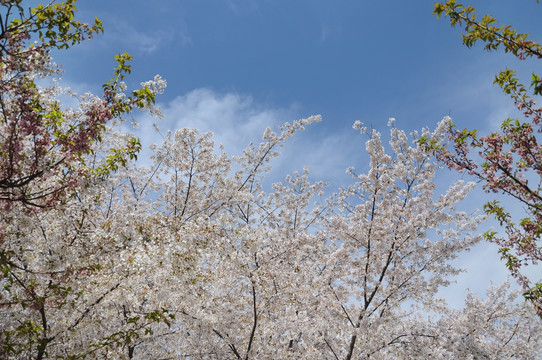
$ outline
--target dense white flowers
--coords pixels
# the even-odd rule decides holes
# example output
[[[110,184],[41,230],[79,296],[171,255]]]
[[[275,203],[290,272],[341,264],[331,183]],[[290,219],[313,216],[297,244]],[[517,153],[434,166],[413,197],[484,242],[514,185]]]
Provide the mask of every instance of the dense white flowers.
[[[129,162],[108,179],[87,183],[76,195],[52,210],[37,214],[22,212],[5,227],[5,242],[20,255],[13,274],[30,289],[15,282],[2,295],[2,329],[15,329],[22,324],[42,324],[42,315],[46,317],[49,357],[96,356],[105,358],[276,359],[313,359],[394,358],[413,359],[536,358],[542,349],[542,327],[532,311],[504,286],[489,289],[487,300],[469,295],[463,309],[453,310],[434,297],[458,271],[449,262],[481,239],[474,231],[481,219],[476,215],[454,211],[454,205],[465,198],[474,184],[458,182],[443,194],[435,193],[435,164],[402,131],[391,127],[390,154],[375,130],[366,145],[371,167],[368,173],[356,175],[351,167],[352,184],[319,203],[325,184],[309,182],[308,169],[289,175],[266,193],[260,183],[278,149],[288,139],[320,116],[285,124],[277,131],[266,129],[260,144],[250,144],[241,157],[233,159],[216,148],[211,134],[185,128],[168,134],[163,143],[153,147],[153,165],[146,169]],[[118,143],[123,136],[111,132],[101,146]],[[28,298],[25,307],[7,305],[13,297]],[[40,296],[42,308],[26,294],[29,290]]]

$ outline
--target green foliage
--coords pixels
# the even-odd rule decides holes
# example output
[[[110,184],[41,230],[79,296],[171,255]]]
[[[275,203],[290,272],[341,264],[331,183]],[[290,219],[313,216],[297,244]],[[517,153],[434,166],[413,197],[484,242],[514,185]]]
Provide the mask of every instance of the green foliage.
[[[115,60],[117,64],[114,69],[112,78],[106,83],[102,87],[104,91],[104,95],[107,101],[112,104],[111,109],[113,116],[119,116],[125,113],[132,111],[134,107],[141,109],[145,109],[148,105],[155,104],[156,93],[146,86],[144,86],[137,90],[132,91],[131,95],[127,97],[121,97],[115,95],[123,92],[123,80],[125,79],[126,75],[131,73],[131,65],[128,63],[133,60],[132,56],[127,53],[124,53],[115,55]]]
[[[542,46],[527,39],[529,34],[523,33],[519,33],[513,29],[508,25],[497,26],[497,20],[490,15],[483,15],[481,18],[477,16],[476,9],[469,5],[458,4],[455,0],[450,0],[445,3],[436,3],[433,13],[439,18],[444,15],[450,18],[450,22],[452,26],[464,26],[466,32],[462,36],[463,44],[469,47],[474,46],[479,40],[486,43],[484,47],[487,51],[496,50],[502,45],[505,52],[509,52],[518,57],[529,57],[534,56],[539,58],[542,53]]]
[[[436,3],[433,13],[439,18],[443,15],[449,17],[452,26],[464,26],[465,32],[462,36],[463,44],[468,47],[472,47],[479,41],[485,42],[484,49],[491,51],[497,50],[502,47],[505,52],[512,54],[520,59],[525,59],[529,57],[542,58],[542,45],[528,39],[529,34],[525,33],[520,33],[515,30],[509,25],[497,25],[497,20],[490,15],[483,15],[481,18],[477,16],[476,9],[469,5],[458,4],[455,0],[450,0],[444,3]],[[507,94],[514,92],[526,93],[525,88],[517,81],[512,70],[507,69],[496,76],[495,83],[500,85]],[[539,76],[533,73],[531,85],[535,95],[542,95],[542,83]]]
[[[540,245],[542,232],[542,197],[540,185],[534,186],[526,180],[526,173],[536,177],[542,174],[542,147],[539,134],[542,130],[542,107],[538,107],[533,97],[542,95],[542,81],[539,75],[532,73],[529,89],[518,79],[514,70],[506,68],[495,76],[494,83],[513,99],[516,106],[530,122],[508,119],[502,121],[500,132],[495,132],[487,136],[476,138],[476,130],[457,131],[451,125],[448,131],[449,138],[454,146],[452,151],[441,145],[432,144],[429,139],[423,139],[419,142],[435,154],[438,159],[454,169],[461,171],[466,170],[483,182],[486,191],[506,194],[514,198],[524,205],[525,216],[516,224],[512,219],[519,208],[507,209],[496,201],[491,201],[484,205],[485,212],[495,218],[507,233],[504,237],[492,231],[486,233],[484,238],[499,245],[501,255],[511,273],[525,289],[525,298],[533,303],[542,318],[542,293],[539,282],[531,287],[529,278],[521,274],[520,267],[529,264],[538,264],[541,260],[542,249]],[[542,59],[542,45],[529,39],[529,35],[515,30],[509,25],[499,25],[496,19],[490,15],[478,16],[474,7],[460,4],[453,0],[435,4],[434,13],[438,18],[443,16],[448,17],[452,26],[460,26],[464,28],[462,36],[463,44],[469,48],[482,41],[485,50],[492,51],[501,49],[521,60],[529,58]],[[473,159],[468,155],[471,149],[476,149],[481,159]]]
[[[504,207],[500,206],[498,200],[494,200],[484,204],[484,211],[488,214],[492,215],[498,220],[500,225],[502,226],[506,224],[506,223],[510,221],[511,217],[509,213],[505,211]]]
[[[125,147],[121,148],[110,148],[110,155],[107,156],[104,163],[97,167],[93,170],[96,174],[104,178],[108,176],[110,173],[118,170],[119,166],[126,166],[129,160],[136,160],[138,154],[141,149],[141,144],[139,139],[135,137],[131,137]]]
[[[7,12],[6,17],[15,12],[17,17],[10,21],[5,31],[15,35],[23,33],[36,34],[41,43],[40,46],[48,48],[66,49],[86,39],[90,39],[95,34],[103,32],[103,27],[101,21],[95,17],[93,25],[80,22],[74,19],[75,12],[77,11],[75,4],[76,0],[69,0],[59,3],[53,2],[46,5],[41,4],[27,11],[27,7],[23,4],[23,0],[15,0],[2,5],[7,6]]]
[[[531,86],[533,89],[533,93],[536,95],[542,95],[542,79],[537,75],[533,72],[531,77],[532,83],[531,81]]]

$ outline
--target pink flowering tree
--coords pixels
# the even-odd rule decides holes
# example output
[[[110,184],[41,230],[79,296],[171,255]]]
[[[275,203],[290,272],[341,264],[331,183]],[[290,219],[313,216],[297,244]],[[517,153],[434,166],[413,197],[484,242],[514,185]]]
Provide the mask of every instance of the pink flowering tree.
[[[455,170],[468,172],[482,182],[484,189],[491,193],[502,193],[514,199],[513,209],[503,205],[496,199],[484,205],[486,213],[491,214],[504,228],[504,234],[492,231],[486,232],[485,237],[500,247],[500,252],[510,272],[523,288],[525,298],[532,302],[542,317],[542,282],[538,279],[532,279],[526,276],[524,270],[527,265],[536,266],[542,259],[542,147],[540,135],[542,131],[542,108],[536,104],[535,97],[542,95],[542,81],[539,75],[532,73],[530,90],[520,83],[513,70],[506,69],[496,75],[494,83],[498,84],[505,93],[509,95],[527,120],[507,119],[502,122],[500,131],[479,137],[477,130],[457,129],[448,117],[444,121],[448,127],[448,139],[450,147],[443,146],[433,139],[423,138],[422,142],[435,153],[437,159]],[[496,19],[489,15],[478,17],[473,7],[459,4],[454,0],[441,3],[436,3],[434,13],[439,17],[443,15],[449,18],[452,26],[464,26],[463,43],[470,48],[480,41],[485,43],[484,49],[491,51],[501,48],[522,60],[530,58],[542,59],[542,45],[530,40],[527,34],[518,33],[509,26],[498,26]],[[522,216],[519,209],[523,210]]]
[[[79,97],[72,93],[79,103],[79,108],[64,108],[59,100],[61,89],[50,81],[59,73],[59,68],[51,61],[50,52],[54,49],[66,49],[101,32],[103,27],[97,18],[92,25],[75,20],[75,0],[61,2],[53,1],[35,6],[22,0],[0,1],[0,261],[2,292],[0,296],[0,310],[2,314],[2,331],[0,335],[0,358],[20,357],[40,359],[46,357],[48,345],[56,338],[49,331],[48,321],[51,308],[63,306],[66,297],[74,291],[69,285],[69,279],[80,278],[99,266],[76,263],[62,269],[50,262],[46,267],[33,267],[26,255],[47,250],[36,245],[30,237],[32,232],[29,219],[43,219],[60,210],[67,201],[80,193],[90,182],[105,178],[121,164],[135,157],[140,147],[138,139],[129,136],[105,152],[95,153],[109,125],[135,108],[152,109],[156,93],[161,91],[163,80],[150,82],[129,94],[124,94],[123,77],[130,72],[129,54],[118,55],[112,78],[104,84],[102,97],[87,95]],[[22,313],[15,324],[8,324],[5,320],[13,311]]]
[[[46,207],[64,195],[64,191],[75,188],[89,169],[86,159],[93,151],[93,145],[99,141],[107,123],[136,107],[142,108],[154,103],[154,92],[147,87],[135,91],[129,96],[121,96],[120,85],[126,73],[130,73],[129,54],[123,54],[116,57],[118,63],[111,80],[104,85],[103,97],[84,99],[76,113],[62,108],[57,98],[59,89],[54,87],[44,88],[36,85],[36,80],[54,76],[59,70],[51,61],[49,54],[52,49],[65,49],[102,31],[101,23],[97,18],[92,26],[73,19],[76,9],[73,0],[60,3],[53,2],[30,9],[21,1],[3,1],[0,16],[0,88],[1,125],[0,160],[0,199],[2,208],[7,209],[16,201],[34,207]],[[120,152],[115,153],[104,165],[103,170],[112,169],[114,161],[127,157],[134,156],[139,147],[135,138]]]

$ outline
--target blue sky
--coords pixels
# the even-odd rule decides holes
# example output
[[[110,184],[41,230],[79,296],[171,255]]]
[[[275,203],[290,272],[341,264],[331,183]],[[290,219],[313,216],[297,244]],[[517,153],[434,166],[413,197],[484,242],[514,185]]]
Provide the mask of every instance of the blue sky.
[[[340,184],[347,178],[343,171],[349,166],[365,170],[364,141],[351,127],[356,119],[385,132],[389,116],[397,119],[395,126],[409,131],[426,127],[434,128],[439,120],[449,114],[458,125],[486,130],[495,128],[506,117],[517,116],[512,103],[492,82],[495,74],[506,67],[518,69],[527,77],[536,67],[533,62],[520,62],[509,55],[483,51],[480,46],[469,50],[461,44],[460,29],[451,28],[448,21],[432,15],[434,0],[325,1],[321,0],[155,0],[78,0],[79,18],[87,21],[95,16],[103,21],[105,33],[68,51],[52,54],[57,62],[65,66],[64,83],[81,92],[90,90],[98,94],[102,83],[108,80],[114,65],[113,55],[126,51],[134,56],[133,73],[127,82],[130,88],[159,74],[169,82],[166,92],[157,99],[166,116],[159,124],[162,129],[171,130],[185,126],[194,126],[204,131],[211,130],[230,152],[237,153],[251,140],[258,141],[264,128],[315,114],[322,114],[323,122],[313,126],[286,147],[282,158],[276,164],[278,181],[286,173],[309,166],[314,177]],[[469,2],[482,13],[491,13],[501,21],[533,35],[534,39],[542,39],[542,7],[534,1],[485,0]],[[499,282],[506,278],[506,272],[494,249],[484,244],[461,259],[461,264],[469,269],[469,273],[461,277],[458,286],[483,293],[490,280]],[[153,121],[137,115],[143,127],[137,134],[148,144],[159,139],[148,130]],[[457,175],[445,172],[438,178],[445,184]],[[477,207],[484,194],[473,194],[472,207]],[[443,293],[450,298],[456,297],[457,287]]]
[[[462,93],[466,88],[486,92],[495,72],[504,66],[512,66],[517,62],[510,56],[500,56],[477,49],[470,50],[461,45],[459,30],[451,28],[447,22],[431,15],[433,0],[402,1],[396,0],[368,1],[318,1],[222,0],[184,1],[162,0],[152,2],[136,0],[95,1],[81,0],[78,4],[83,18],[99,17],[104,23],[105,33],[69,52],[66,59],[62,58],[69,79],[94,83],[98,74],[109,75],[114,54],[127,51],[135,57],[133,79],[135,83],[159,73],[168,80],[168,90],[161,100],[166,101],[197,88],[207,88],[222,94],[235,93],[253,97],[258,104],[272,108],[297,106],[300,115],[321,113],[331,127],[358,119],[372,124],[386,123],[387,116],[395,116],[401,121],[419,125],[432,125],[435,120],[450,112],[455,118],[470,115],[476,106],[467,103]],[[536,24],[534,19],[542,13],[534,1],[523,1],[536,5],[512,9],[509,1],[473,1],[476,6],[515,24]],[[478,105],[491,100],[485,94],[476,93]]]

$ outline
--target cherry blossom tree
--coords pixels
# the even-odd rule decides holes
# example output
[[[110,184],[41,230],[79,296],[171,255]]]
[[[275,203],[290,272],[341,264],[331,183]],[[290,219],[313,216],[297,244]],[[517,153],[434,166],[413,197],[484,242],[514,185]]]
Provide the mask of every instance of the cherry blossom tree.
[[[71,336],[87,341],[95,356],[122,358],[188,358],[192,359],[309,358],[349,359],[356,358],[478,358],[515,357],[528,359],[540,353],[542,324],[528,304],[517,300],[518,294],[504,285],[490,289],[485,300],[469,294],[463,309],[451,309],[436,296],[439,288],[448,284],[458,272],[449,262],[482,239],[474,233],[481,217],[454,210],[457,203],[466,197],[473,184],[458,182],[442,195],[435,194],[434,174],[437,168],[422,146],[414,145],[405,133],[392,127],[389,155],[377,131],[372,132],[366,147],[371,160],[369,173],[358,175],[352,169],[353,184],[324,199],[324,183],[310,183],[308,170],[288,176],[268,193],[261,184],[270,162],[283,142],[320,117],[313,117],[282,126],[278,134],[268,129],[259,145],[249,145],[241,157],[231,158],[214,145],[212,134],[184,128],[166,135],[163,143],[154,147],[153,166],[146,168],[130,163],[121,167],[103,184],[80,198],[97,206],[85,212],[90,229],[74,234],[82,246],[93,250],[84,256],[101,265],[84,296],[95,299],[83,325],[79,323],[62,342],[54,344],[54,351],[63,352]],[[425,131],[421,136],[444,137],[446,128],[442,125],[432,135]],[[58,318],[73,318],[73,311]],[[118,133],[110,141],[120,141]],[[104,339],[99,345],[93,339]]]
[[[498,84],[506,94],[510,95],[516,106],[528,120],[524,122],[517,119],[507,119],[502,122],[500,131],[484,136],[479,136],[476,130],[457,129],[448,118],[443,121],[449,124],[448,137],[451,143],[450,147],[441,146],[427,138],[421,140],[434,151],[438,159],[453,169],[467,172],[481,181],[487,192],[506,194],[516,201],[511,210],[497,200],[489,201],[484,207],[486,213],[493,215],[504,228],[504,236],[491,230],[485,234],[487,240],[497,244],[507,267],[523,288],[525,297],[531,301],[542,318],[542,283],[538,280],[527,277],[521,267],[531,265],[536,266],[542,258],[541,236],[542,232],[542,148],[540,142],[542,107],[537,106],[533,97],[542,95],[542,81],[539,75],[533,73],[531,77],[531,91],[521,84],[513,70],[506,69],[496,75],[494,83]],[[486,50],[492,51],[501,48],[522,60],[531,58],[542,59],[542,45],[529,39],[527,34],[517,32],[509,26],[496,26],[497,20],[488,14],[477,18],[476,10],[472,6],[459,4],[454,0],[436,4],[434,12],[439,17],[443,15],[449,18],[452,26],[458,25],[464,27],[463,43],[470,48],[479,41],[484,42]],[[523,217],[517,213],[520,206],[523,210]]]
[[[50,51],[54,49],[66,49],[102,31],[102,26],[97,18],[92,26],[75,20],[75,1],[55,2],[31,7],[21,0],[0,1],[0,260],[2,292],[0,296],[0,308],[2,312],[2,331],[0,337],[0,357],[5,358],[47,358],[50,344],[59,340],[62,334],[50,326],[57,310],[78,298],[82,289],[69,284],[91,275],[101,266],[81,258],[87,254],[79,248],[76,252],[77,260],[69,260],[72,252],[69,243],[57,239],[76,229],[86,229],[85,210],[71,214],[77,208],[64,206],[93,182],[104,179],[121,164],[135,157],[141,145],[135,137],[124,137],[124,142],[99,153],[95,151],[111,123],[122,121],[123,115],[136,108],[152,110],[156,95],[165,84],[159,77],[129,94],[124,94],[123,78],[130,70],[128,53],[116,56],[117,65],[110,80],[104,84],[102,98],[87,94],[79,97],[71,93],[80,102],[77,109],[63,108],[59,100],[61,89],[52,81],[60,70],[51,60]],[[70,322],[67,317],[64,331],[71,331],[85,320],[93,302],[101,301],[99,296],[76,303],[88,307]],[[66,221],[62,224],[52,220],[60,217]],[[97,337],[94,342],[106,341]],[[47,225],[53,223],[54,230]]]
[[[140,148],[138,140],[118,126],[128,112],[138,108],[154,111],[153,103],[166,84],[159,76],[128,95],[122,80],[129,71],[129,54],[118,55],[113,78],[105,84],[103,96],[75,95],[80,107],[64,108],[59,100],[60,87],[40,85],[57,72],[47,52],[54,47],[68,47],[102,29],[98,21],[93,27],[74,21],[74,1],[47,4],[27,11],[20,1],[2,2],[2,65],[2,70],[1,167],[0,226],[1,276],[0,309],[0,357],[7,359],[83,358],[126,359],[278,359],[429,358],[535,358],[542,350],[542,323],[506,284],[489,289],[484,300],[469,294],[462,309],[450,309],[436,293],[460,271],[449,262],[482,239],[475,232],[481,216],[457,211],[455,205],[466,197],[473,184],[458,182],[443,194],[437,194],[434,178],[438,165],[417,141],[421,138],[445,139],[446,126],[411,137],[391,125],[389,147],[374,130],[366,143],[369,172],[359,175],[351,168],[352,184],[327,197],[323,182],[313,182],[307,168],[268,188],[262,184],[283,143],[321,117],[314,116],[265,131],[260,143],[250,143],[241,155],[233,158],[214,143],[212,134],[186,128],[165,134],[162,143],[151,146],[152,164],[144,167],[135,160]],[[365,133],[361,123],[354,126]]]

